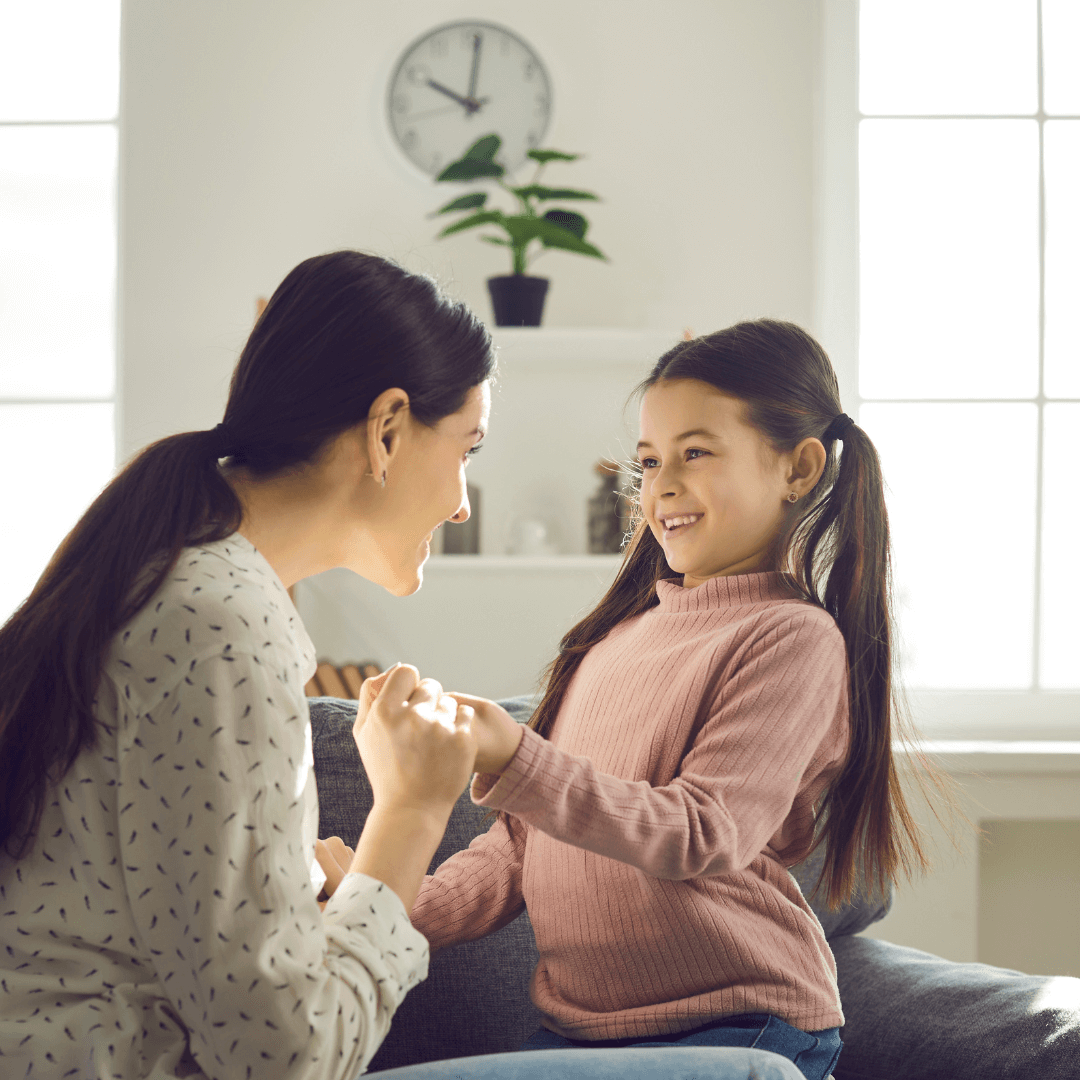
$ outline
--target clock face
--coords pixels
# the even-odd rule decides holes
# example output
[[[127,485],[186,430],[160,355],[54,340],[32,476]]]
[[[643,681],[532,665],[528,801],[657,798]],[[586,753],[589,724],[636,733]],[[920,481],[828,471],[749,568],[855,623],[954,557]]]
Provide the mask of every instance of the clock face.
[[[502,138],[502,147],[496,159],[511,173],[526,160],[526,151],[541,144],[547,129],[551,105],[550,80],[538,56],[523,40],[507,30],[489,23],[466,21],[441,26],[424,35],[406,50],[392,76],[388,93],[389,127],[406,155],[424,172],[435,175],[462,155],[478,138],[495,133]]]

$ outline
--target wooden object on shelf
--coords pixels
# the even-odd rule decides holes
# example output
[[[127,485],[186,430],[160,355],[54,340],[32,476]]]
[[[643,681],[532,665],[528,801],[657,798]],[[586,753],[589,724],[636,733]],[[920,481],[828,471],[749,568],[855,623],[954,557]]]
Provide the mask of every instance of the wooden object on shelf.
[[[337,667],[324,660],[318,664],[316,672],[304,689],[307,697],[330,696],[356,700],[359,696],[360,688],[364,679],[374,677],[381,673],[381,668],[376,663],[369,661]]]

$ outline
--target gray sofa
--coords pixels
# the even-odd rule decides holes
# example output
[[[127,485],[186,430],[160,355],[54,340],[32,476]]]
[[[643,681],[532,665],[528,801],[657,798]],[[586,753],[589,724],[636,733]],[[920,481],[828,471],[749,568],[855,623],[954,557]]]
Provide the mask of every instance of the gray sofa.
[[[835,956],[846,1025],[841,1034],[845,1045],[834,1080],[1080,1080],[1080,979],[1033,976],[979,964],[957,964],[926,953],[861,936],[859,932],[888,913],[889,901],[870,895],[835,913],[814,904]],[[496,933],[435,954],[428,979],[411,992],[398,1011],[389,1035],[369,1067],[373,1072],[421,1062],[514,1050],[540,1025],[528,995],[528,984],[537,956],[527,913]],[[371,793],[351,733],[357,703],[331,698],[310,700],[321,837],[336,835],[354,845],[371,804]],[[473,805],[466,792],[455,807],[446,833],[432,863],[432,869],[488,827],[484,811]],[[520,698],[501,702],[520,721],[528,720],[532,699]],[[813,860],[792,869],[805,890],[815,881],[817,865]]]

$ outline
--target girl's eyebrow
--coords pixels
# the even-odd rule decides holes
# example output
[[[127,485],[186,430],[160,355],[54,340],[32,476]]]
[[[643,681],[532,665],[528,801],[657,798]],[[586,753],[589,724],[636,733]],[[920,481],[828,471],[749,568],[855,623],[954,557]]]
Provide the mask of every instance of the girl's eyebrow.
[[[680,442],[693,437],[704,437],[719,441],[721,437],[707,430],[699,428],[687,431],[681,434],[675,438],[674,442]],[[652,444],[643,440],[637,443],[637,450],[646,447],[652,448]]]

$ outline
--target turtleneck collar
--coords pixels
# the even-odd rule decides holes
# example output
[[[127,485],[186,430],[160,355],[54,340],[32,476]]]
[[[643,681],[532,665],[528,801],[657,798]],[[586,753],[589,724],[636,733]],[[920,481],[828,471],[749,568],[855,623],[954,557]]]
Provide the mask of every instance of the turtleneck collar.
[[[692,589],[683,588],[680,578],[659,580],[656,585],[660,612],[694,612],[727,607],[748,606],[765,602],[801,598],[788,574],[780,572],[766,572],[714,577]]]

